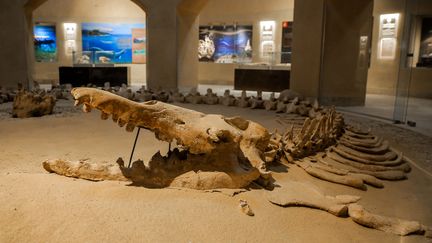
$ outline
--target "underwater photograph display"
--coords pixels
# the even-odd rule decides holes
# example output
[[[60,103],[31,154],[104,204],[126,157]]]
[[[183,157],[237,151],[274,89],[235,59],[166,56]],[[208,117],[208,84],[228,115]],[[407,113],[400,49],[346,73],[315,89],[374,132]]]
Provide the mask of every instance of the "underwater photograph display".
[[[132,36],[133,40],[132,47],[132,62],[135,63],[146,63],[146,33],[145,29],[132,29]]]
[[[199,61],[204,62],[227,63],[247,63],[252,61],[252,33],[253,25],[230,25],[228,26],[200,26],[199,31],[199,40],[198,55]]]
[[[45,24],[39,23],[34,25],[34,46],[35,58],[36,62],[55,62],[57,59],[56,31],[56,26],[53,24]]]
[[[140,36],[137,40],[133,40],[132,31],[142,30],[145,34],[145,23],[121,23],[117,24],[111,23],[82,23],[82,48],[83,52],[89,51],[94,54],[88,58],[92,58],[92,63],[134,63],[133,60],[137,58],[133,58],[134,55],[145,55],[145,36]],[[132,50],[133,45],[138,39],[141,44],[140,50]],[[138,58],[142,64],[143,58]]]

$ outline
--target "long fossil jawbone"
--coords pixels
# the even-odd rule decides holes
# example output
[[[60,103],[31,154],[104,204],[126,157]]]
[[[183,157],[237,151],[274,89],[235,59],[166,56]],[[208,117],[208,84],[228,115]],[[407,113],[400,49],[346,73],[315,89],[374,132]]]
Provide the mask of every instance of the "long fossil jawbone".
[[[253,150],[255,154],[261,154],[265,149],[268,143],[270,136],[267,130],[259,124],[239,118],[226,118],[220,115],[208,115],[195,111],[156,101],[151,101],[143,103],[134,102],[106,91],[90,88],[74,88],[71,92],[76,101],[75,105],[83,104],[83,110],[88,113],[92,108],[96,108],[102,112],[102,119],[107,119],[111,114],[114,121],[121,127],[126,125],[126,131],[132,131],[136,127],[141,127],[154,132],[157,138],[164,141],[170,142],[175,139],[177,143],[187,148],[190,153],[197,154],[209,153],[218,147],[220,143],[229,143],[233,145],[233,150],[238,149],[241,145],[241,150],[245,153],[246,157],[257,157],[255,156],[249,156],[249,151]],[[250,162],[255,165],[263,163],[261,159],[257,158]]]

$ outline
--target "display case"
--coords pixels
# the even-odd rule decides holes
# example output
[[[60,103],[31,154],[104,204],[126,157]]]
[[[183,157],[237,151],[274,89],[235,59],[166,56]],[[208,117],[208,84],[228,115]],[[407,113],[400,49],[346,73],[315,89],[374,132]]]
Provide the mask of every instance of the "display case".
[[[419,67],[425,67],[432,68],[432,17],[423,17],[417,22],[420,22],[420,42],[418,50],[419,54],[418,62],[417,62],[416,66]]]
[[[110,82],[112,86],[120,86],[128,83],[128,67],[116,67],[114,63],[104,57],[108,55],[113,54],[108,51],[87,51],[75,52],[75,50],[72,54],[73,66],[67,66],[59,67],[59,76],[60,84],[71,84],[75,87],[84,86],[90,83],[102,87],[105,82]]]
[[[237,90],[247,90],[277,92],[290,88],[290,81],[291,63],[281,63],[282,57],[287,53],[277,52],[272,52],[270,53],[261,53],[257,54],[261,57],[262,62],[243,63],[236,66],[234,76],[234,88]]]

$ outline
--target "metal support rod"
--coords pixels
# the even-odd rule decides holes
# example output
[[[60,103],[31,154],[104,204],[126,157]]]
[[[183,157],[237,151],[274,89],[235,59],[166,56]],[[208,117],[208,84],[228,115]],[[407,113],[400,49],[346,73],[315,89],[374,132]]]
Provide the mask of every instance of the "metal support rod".
[[[129,165],[128,163],[128,168],[130,168],[134,152],[136,146],[137,140],[139,136],[140,131],[140,127],[138,127],[138,128],[135,140],[133,146],[132,151],[130,156]]]

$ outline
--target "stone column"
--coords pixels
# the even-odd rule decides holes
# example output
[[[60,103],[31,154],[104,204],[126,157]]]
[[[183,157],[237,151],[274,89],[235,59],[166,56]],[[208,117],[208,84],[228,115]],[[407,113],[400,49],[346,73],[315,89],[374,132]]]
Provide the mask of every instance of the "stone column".
[[[197,49],[199,41],[199,15],[203,7],[204,7],[208,0],[183,0],[178,7],[178,48],[178,85],[185,89],[191,88],[196,86],[198,82],[198,68],[199,70],[198,53]]]
[[[142,3],[146,11],[147,19],[146,27],[147,31],[147,85],[151,88],[159,88],[159,87],[168,89],[177,87],[177,5],[182,0],[134,0],[134,2]]]
[[[365,101],[369,57],[369,53],[372,31],[373,0],[352,1],[340,0],[327,0],[326,3],[324,46],[320,85],[320,100],[323,104],[349,106],[356,105],[364,105]]]
[[[367,78],[370,40],[371,36],[373,0],[356,1],[336,0],[301,0],[295,1],[294,14],[293,47],[291,88],[309,97],[318,97],[321,103],[331,105],[364,105]],[[366,39],[366,46],[360,41]]]
[[[1,41],[0,50],[0,86],[13,88],[17,88],[17,83],[22,83],[26,88],[28,84],[29,73],[28,71],[26,51],[27,45],[27,34],[25,13],[23,8],[24,2],[20,0],[15,1],[0,1],[0,43]]]
[[[324,0],[296,0],[294,3],[294,19],[292,53],[292,65],[290,85],[290,88],[308,97],[318,97],[319,93],[319,84],[321,63],[323,30],[324,6]]]

